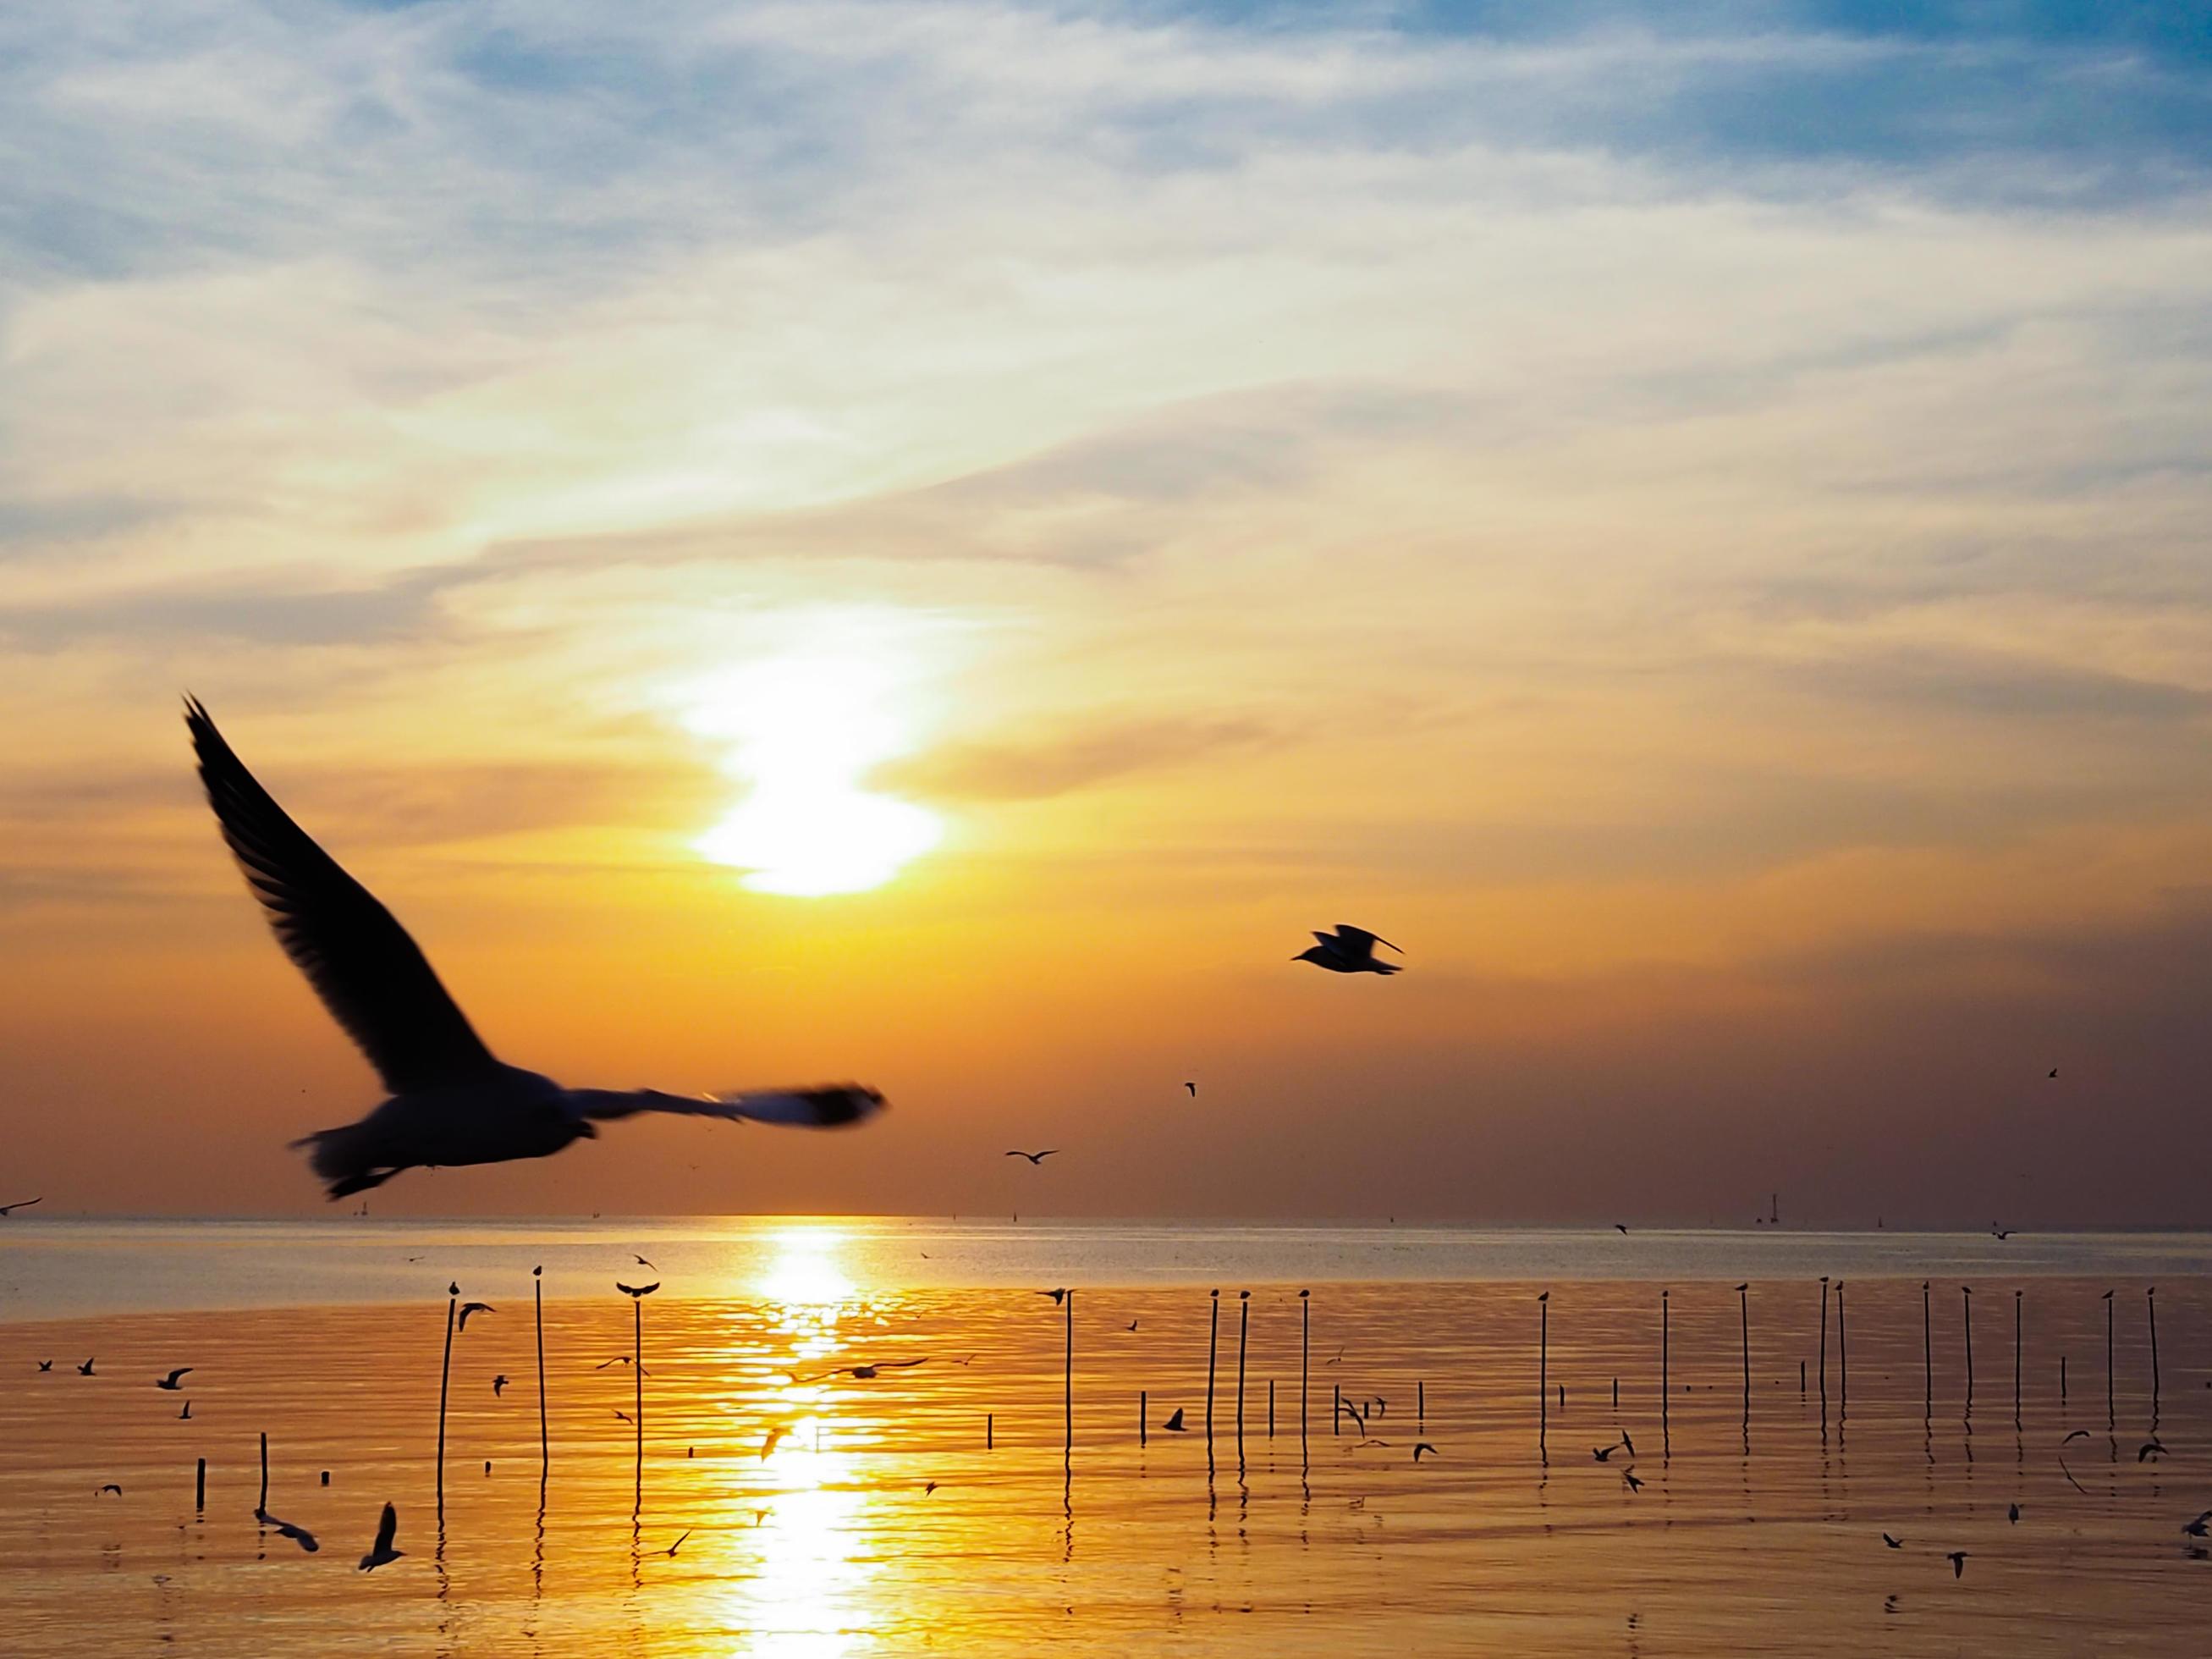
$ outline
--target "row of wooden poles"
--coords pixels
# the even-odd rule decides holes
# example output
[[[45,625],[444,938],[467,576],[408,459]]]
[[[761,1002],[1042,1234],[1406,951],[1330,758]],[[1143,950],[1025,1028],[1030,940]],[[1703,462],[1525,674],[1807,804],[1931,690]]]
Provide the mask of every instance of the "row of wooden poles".
[[[1828,1399],[1828,1339],[1831,1296],[1834,1304],[1840,1411],[1848,1413],[1848,1334],[1844,1284],[1821,1276],[1817,1383],[1825,1427]],[[442,1519],[451,1361],[459,1298],[458,1283],[450,1286],[441,1382],[436,1471],[437,1510]],[[532,1269],[541,1462],[541,1498],[550,1476],[550,1449],[543,1322],[542,1266]],[[1241,1450],[1245,1436],[1250,1291],[1239,1291],[1234,1439]],[[1211,1468],[1219,1358],[1220,1291],[1211,1291],[1204,1433]],[[1073,1434],[1074,1291],[1063,1292],[1064,1457],[1072,1458]],[[634,1416],[638,1487],[641,1498],[644,1432],[641,1297],[632,1296]],[[1310,1424],[1311,1291],[1300,1289],[1299,1433],[1302,1449],[1309,1443]],[[1539,1310],[1538,1424],[1540,1448],[1547,1434],[1553,1394],[1548,1375],[1549,1290],[1536,1296]],[[1660,1392],[1662,1448],[1670,1439],[1671,1370],[1671,1291],[1662,1288],[1660,1297]],[[1971,1410],[1974,1385],[1972,1290],[1961,1285],[1966,1407]],[[1932,1291],[1923,1281],[1924,1398],[1931,1412],[1934,1395]],[[2024,1291],[2014,1290],[2014,1414],[2021,1410]],[[2103,1292],[2106,1317],[2106,1389],[2108,1421],[2114,1413],[2115,1338],[2114,1291]],[[1751,1390],[1748,1285],[1739,1285],[1741,1375],[1747,1415]],[[2160,1391],[2154,1286],[2146,1291],[2154,1402]],[[1149,1393],[1139,1391],[1139,1443],[1149,1443]],[[1340,1433],[1344,1413],[1340,1384],[1332,1388],[1331,1434]],[[202,1457],[196,1471],[196,1508],[204,1509],[206,1461]],[[261,1436],[261,1495],[257,1511],[266,1507],[267,1439]],[[1267,1437],[1275,1437],[1275,1382],[1269,1379]],[[1425,1382],[1416,1381],[1416,1425],[1425,1425]],[[2067,1355],[2059,1361],[2060,1401],[2068,1397]],[[986,1449],[995,1443],[994,1414],[986,1413]],[[1800,1393],[1806,1394],[1805,1364],[1800,1360]],[[1613,1403],[1619,1404],[1619,1381],[1613,1381]]]

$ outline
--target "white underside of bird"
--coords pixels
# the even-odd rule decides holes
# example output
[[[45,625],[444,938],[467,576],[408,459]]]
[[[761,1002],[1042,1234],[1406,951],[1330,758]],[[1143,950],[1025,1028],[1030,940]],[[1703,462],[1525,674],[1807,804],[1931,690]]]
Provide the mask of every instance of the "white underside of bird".
[[[478,1037],[410,936],[386,908],[287,815],[240,761],[198,702],[188,701],[186,716],[205,789],[225,838],[286,952],[381,1076],[390,1096],[358,1122],[313,1133],[298,1141],[334,1200],[379,1185],[405,1169],[484,1164],[548,1156],[595,1133],[594,1123],[649,1111],[815,1128],[860,1123],[884,1108],[882,1094],[859,1083],[690,1096],[644,1088],[623,1091],[565,1087],[547,1076],[500,1062]]]

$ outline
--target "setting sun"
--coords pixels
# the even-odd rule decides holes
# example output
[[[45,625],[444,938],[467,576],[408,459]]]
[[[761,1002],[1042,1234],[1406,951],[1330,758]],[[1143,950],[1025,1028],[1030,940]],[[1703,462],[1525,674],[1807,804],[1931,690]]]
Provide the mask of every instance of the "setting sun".
[[[878,650],[840,645],[810,647],[769,657],[700,683],[690,690],[684,723],[698,735],[729,744],[723,765],[748,787],[744,799],[693,844],[704,857],[746,872],[743,884],[757,890],[799,897],[863,891],[880,885],[939,842],[943,824],[927,810],[863,787],[869,769],[910,751],[915,741],[902,703],[904,674]]]

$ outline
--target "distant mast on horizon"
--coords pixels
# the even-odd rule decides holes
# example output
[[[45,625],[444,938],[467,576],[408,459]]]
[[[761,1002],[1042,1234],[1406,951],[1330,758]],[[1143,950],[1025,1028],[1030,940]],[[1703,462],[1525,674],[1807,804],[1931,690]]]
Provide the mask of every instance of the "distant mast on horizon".
[[[1770,1194],[1770,1207],[1769,1225],[1778,1225],[1778,1192]]]

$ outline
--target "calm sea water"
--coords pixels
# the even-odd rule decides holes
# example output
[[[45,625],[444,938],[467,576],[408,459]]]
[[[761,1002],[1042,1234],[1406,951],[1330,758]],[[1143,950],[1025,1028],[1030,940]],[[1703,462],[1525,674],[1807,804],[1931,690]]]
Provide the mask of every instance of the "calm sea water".
[[[5,1653],[843,1655],[1185,1651],[1211,1654],[2201,1654],[2212,1621],[2212,1561],[2179,1528],[2212,1500],[2212,1288],[2201,1239],[2149,1236],[1971,1238],[1000,1225],[822,1220],[748,1224],[64,1224],[9,1226],[0,1249],[0,1641]],[[442,1506],[436,1452],[448,1280],[494,1307],[453,1340]],[[255,1521],[261,1433],[270,1443],[268,1510],[320,1535],[313,1556]],[[401,1562],[356,1572],[385,1500],[399,1506]],[[546,1264],[544,1480],[531,1266]],[[1370,1405],[1365,1431],[1330,1411],[1337,1393]],[[613,1280],[663,1285],[635,1309]],[[209,1461],[205,1510],[194,1504],[196,1458]],[[152,1379],[193,1365],[175,1395]]]

